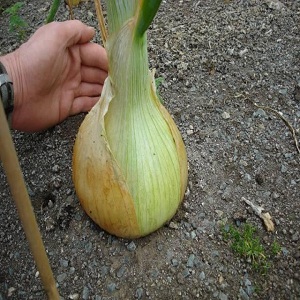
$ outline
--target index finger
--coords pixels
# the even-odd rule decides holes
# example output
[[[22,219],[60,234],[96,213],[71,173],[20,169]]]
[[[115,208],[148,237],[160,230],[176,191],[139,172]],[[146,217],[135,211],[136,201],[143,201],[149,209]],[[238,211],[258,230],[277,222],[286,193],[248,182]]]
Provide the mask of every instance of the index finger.
[[[86,66],[99,68],[107,72],[108,70],[108,60],[106,50],[101,46],[95,43],[85,43],[87,44],[83,44],[79,45],[80,55],[81,60],[83,65],[87,65]]]

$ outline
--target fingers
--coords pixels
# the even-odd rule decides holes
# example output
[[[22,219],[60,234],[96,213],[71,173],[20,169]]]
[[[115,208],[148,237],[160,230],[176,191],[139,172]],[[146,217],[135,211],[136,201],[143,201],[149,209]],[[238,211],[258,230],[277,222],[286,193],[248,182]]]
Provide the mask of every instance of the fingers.
[[[76,44],[81,44],[89,42],[93,37],[95,33],[94,29],[84,24],[78,20],[69,20],[62,22],[52,22],[46,25],[41,27],[35,32],[34,36],[41,38],[41,35],[46,41],[56,42],[61,45],[68,47],[72,46]]]
[[[101,91],[102,93],[103,85],[101,84],[93,83],[81,82],[79,86],[74,93],[74,98],[87,96],[90,97],[100,97]]]
[[[76,44],[81,44],[89,42],[93,37],[95,33],[95,30],[91,27],[88,26],[77,20],[70,20],[65,22],[57,23],[61,26],[60,30],[60,34],[65,36],[64,37],[66,42],[67,40],[66,46],[69,47]]]
[[[101,69],[93,67],[82,66],[81,69],[81,78],[82,82],[93,83],[103,84],[108,75],[106,71],[104,71]]]
[[[87,44],[80,45],[79,49],[82,62],[82,64],[87,66],[99,68],[105,71],[109,70],[108,69],[108,61],[107,54],[105,49],[99,45],[94,43],[85,43]]]
[[[100,100],[100,97],[90,97],[85,96],[81,97],[75,98],[70,111],[70,115],[75,115],[82,112],[86,112],[90,111],[95,104]]]

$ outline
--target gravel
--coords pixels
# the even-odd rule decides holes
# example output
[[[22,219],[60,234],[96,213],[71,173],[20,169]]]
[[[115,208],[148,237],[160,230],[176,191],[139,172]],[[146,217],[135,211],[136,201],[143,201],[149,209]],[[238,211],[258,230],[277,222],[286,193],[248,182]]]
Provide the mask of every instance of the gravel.
[[[75,137],[84,115],[75,116],[47,131],[34,134],[12,132],[28,189],[62,299],[246,299],[300,299],[300,239],[299,235],[300,215],[299,193],[300,177],[300,155],[297,151],[289,128],[278,115],[269,110],[256,107],[254,103],[274,109],[287,120],[294,129],[298,141],[300,136],[300,0],[231,0],[183,1],[163,1],[158,14],[149,31],[149,63],[164,80],[159,90],[165,105],[174,118],[181,132],[187,148],[189,163],[189,180],[184,202],[171,222],[156,232],[144,238],[132,241],[117,238],[108,234],[95,225],[82,210],[76,197],[71,177],[72,149]],[[0,195],[0,299],[46,299],[40,280],[8,189],[4,173],[0,168]],[[270,267],[265,276],[254,269],[249,260],[234,253],[221,231],[224,224],[242,225],[247,221],[257,228],[256,235],[268,251],[275,240],[281,247],[280,253],[269,258]],[[43,23],[51,1],[26,1],[20,13],[29,25],[27,37]],[[0,16],[0,54],[11,51],[20,45],[17,35],[8,31],[8,18]],[[273,217],[276,232],[268,233],[260,219],[242,202],[243,197],[261,206]],[[93,1],[84,1],[73,11],[76,18],[98,28]],[[62,0],[57,19],[68,20],[68,12]],[[98,33],[94,41],[100,42]]]

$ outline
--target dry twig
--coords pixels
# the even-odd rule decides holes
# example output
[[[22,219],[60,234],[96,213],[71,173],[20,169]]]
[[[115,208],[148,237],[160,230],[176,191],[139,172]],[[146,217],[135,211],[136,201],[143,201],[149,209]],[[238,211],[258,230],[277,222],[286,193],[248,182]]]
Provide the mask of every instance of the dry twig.
[[[263,214],[264,208],[257,205],[256,205],[250,201],[242,197],[242,200],[250,206],[254,211],[263,221],[266,227],[267,231],[269,231],[273,232],[274,230],[274,224],[272,220],[271,215],[268,213],[264,213]]]
[[[104,18],[103,13],[101,6],[101,1],[99,0],[94,0],[96,10],[99,26],[99,28],[101,33],[101,37],[103,42],[104,48],[106,43],[107,37],[107,30],[106,30]]]

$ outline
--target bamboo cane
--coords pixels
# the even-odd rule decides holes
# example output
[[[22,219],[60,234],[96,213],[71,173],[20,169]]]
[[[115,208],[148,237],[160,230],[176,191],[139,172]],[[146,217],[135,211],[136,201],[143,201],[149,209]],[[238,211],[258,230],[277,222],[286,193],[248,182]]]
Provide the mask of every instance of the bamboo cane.
[[[16,205],[21,222],[38,270],[49,300],[55,300],[59,299],[59,295],[50,265],[46,253],[31,203],[25,184],[17,156],[4,111],[0,96],[0,155],[10,188],[12,196]]]

